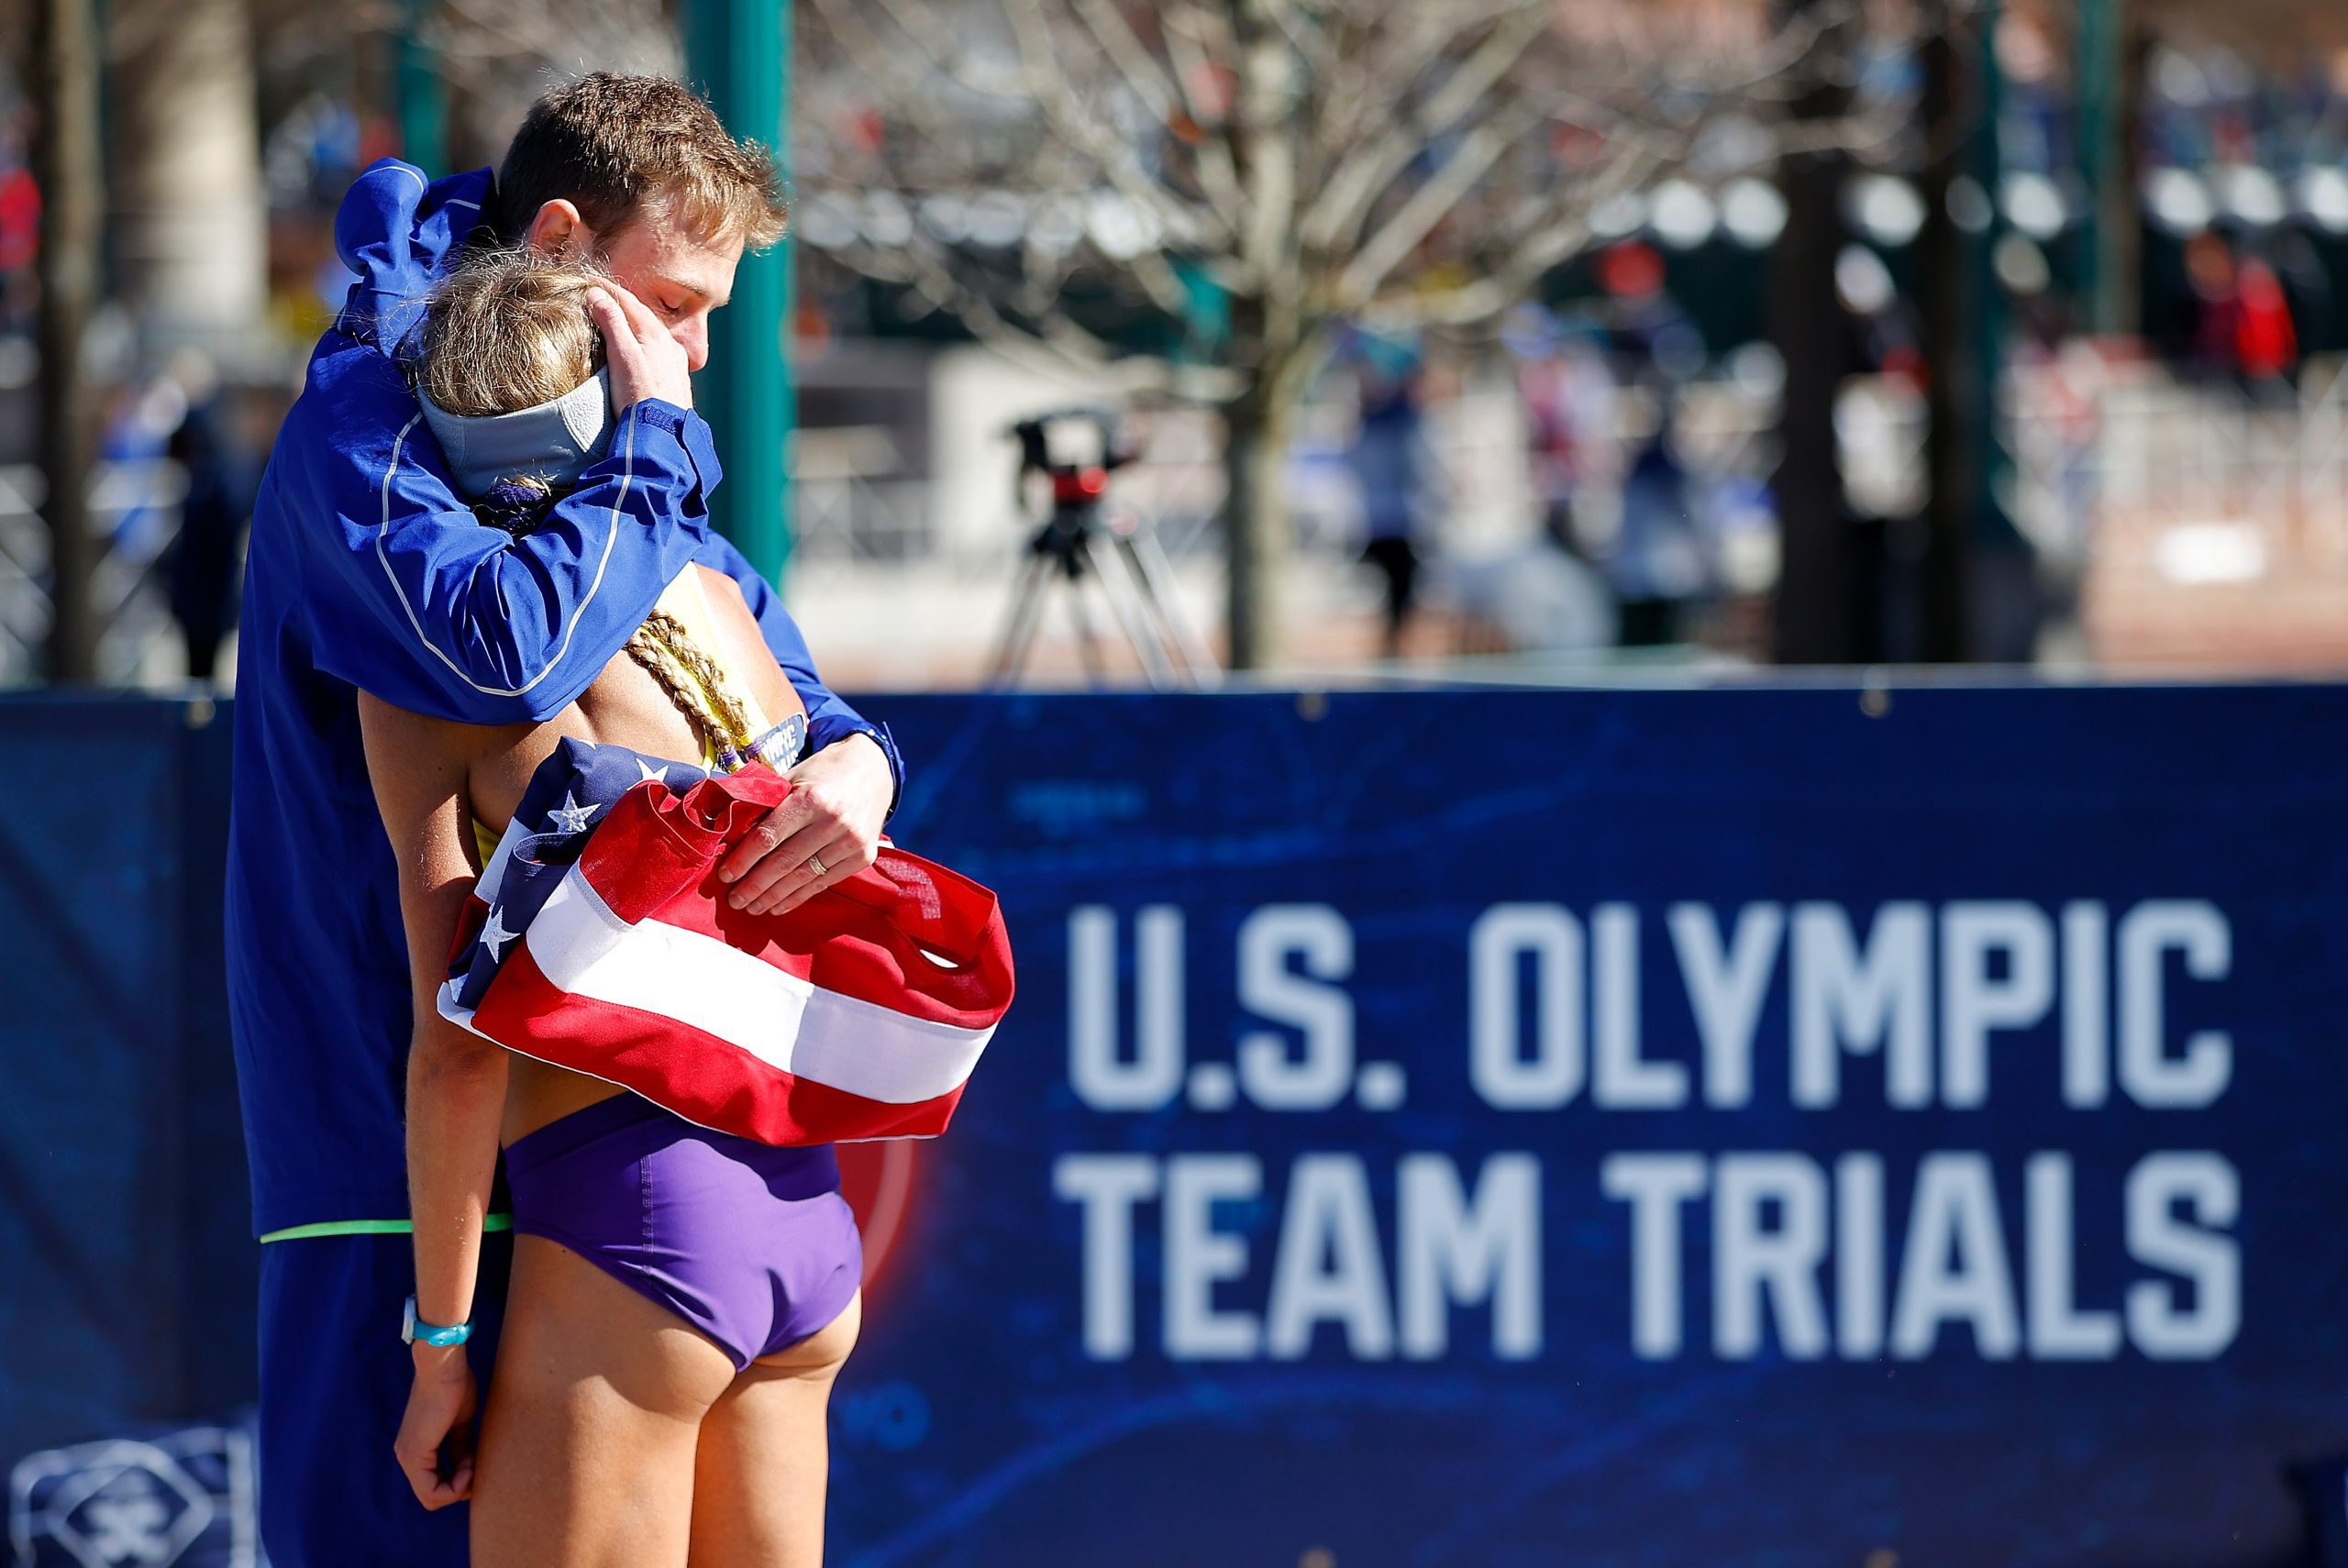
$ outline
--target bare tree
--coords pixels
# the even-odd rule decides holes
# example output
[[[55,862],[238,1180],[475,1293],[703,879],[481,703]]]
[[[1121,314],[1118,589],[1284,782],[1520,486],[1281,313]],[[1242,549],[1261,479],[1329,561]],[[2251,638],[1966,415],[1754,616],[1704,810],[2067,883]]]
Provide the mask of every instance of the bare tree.
[[[260,165],[252,33],[244,0],[119,0],[108,8],[105,45],[114,124],[107,140],[114,242],[125,302],[161,340],[194,337],[218,348],[249,335],[264,315],[266,277],[264,203]]]
[[[1781,664],[1844,664],[1872,657],[1869,626],[1877,619],[1873,569],[1857,550],[1859,533],[1847,514],[1835,418],[1836,391],[1851,370],[1847,318],[1834,286],[1838,254],[1849,241],[1841,217],[1841,195],[1851,160],[1831,148],[1786,158],[1779,176],[1789,218],[1773,257],[1769,293],[1770,336],[1785,366],[1778,431],[1781,449],[1774,483],[1781,559],[1772,630],[1772,655]],[[1846,84],[1822,79],[1795,101],[1792,113],[1804,121],[1832,120],[1848,113],[1852,92]],[[1831,0],[1778,0],[1781,14],[1796,18],[1826,10]]]
[[[428,9],[422,40],[457,96],[457,115],[464,122],[459,142],[495,158],[531,102],[554,84],[599,70],[677,75],[682,55],[659,0],[439,0]]]
[[[39,123],[34,168],[44,198],[39,258],[39,351],[44,425],[40,450],[51,561],[49,678],[57,683],[85,683],[94,679],[97,629],[90,591],[96,548],[89,524],[89,471],[95,446],[83,342],[98,290],[102,192],[99,172],[99,44],[88,0],[40,0],[37,12],[34,83]]]
[[[1081,361],[1121,381],[1213,402],[1227,424],[1230,657],[1241,668],[1278,657],[1274,580],[1290,542],[1279,476],[1294,412],[1346,320],[1375,326],[1477,326],[1526,298],[1548,271],[1592,244],[1625,197],[1682,168],[1721,177],[1850,128],[1790,119],[1787,107],[1845,62],[1825,48],[1858,1],[1811,6],[1785,19],[1746,0],[815,0],[800,87],[799,172],[803,198],[857,204],[862,223],[821,226],[840,259],[867,274],[907,285],[989,340]],[[1080,301],[1108,289],[1138,299],[1178,329],[1174,346],[1143,357],[1089,326]]]

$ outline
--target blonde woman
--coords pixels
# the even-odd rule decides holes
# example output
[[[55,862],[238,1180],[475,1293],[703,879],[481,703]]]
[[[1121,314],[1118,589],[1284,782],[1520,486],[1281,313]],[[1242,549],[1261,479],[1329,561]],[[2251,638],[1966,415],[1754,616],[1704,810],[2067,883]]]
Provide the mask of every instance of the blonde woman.
[[[860,1247],[830,1147],[779,1149],[702,1129],[608,1083],[510,1054],[443,1020],[435,1005],[463,897],[518,810],[533,774],[566,737],[724,770],[754,757],[788,771],[805,739],[799,702],[733,580],[694,565],[672,580],[645,626],[573,704],[546,723],[480,727],[426,718],[362,696],[360,711],[370,774],[398,862],[417,1021],[407,1073],[408,1152],[415,1257],[416,1381],[397,1446],[399,1461],[426,1507],[470,1497],[474,1560],[500,1567],[813,1568],[821,1559],[828,1391],[858,1333]],[[496,526],[526,533],[603,451],[613,422],[594,316],[610,296],[595,270],[522,249],[474,257],[440,288],[427,315],[416,388],[460,491]],[[499,1146],[503,1145],[516,1237],[502,1340],[482,1416],[478,1454],[467,1452],[478,1395],[461,1348],[429,1345],[470,1320]]]

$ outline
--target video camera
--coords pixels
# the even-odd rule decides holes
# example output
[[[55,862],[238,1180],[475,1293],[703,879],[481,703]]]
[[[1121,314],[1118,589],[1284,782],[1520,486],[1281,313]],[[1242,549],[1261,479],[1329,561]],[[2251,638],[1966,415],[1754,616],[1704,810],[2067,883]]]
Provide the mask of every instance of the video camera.
[[[1030,475],[1043,475],[1050,480],[1053,509],[1089,508],[1098,503],[1106,492],[1108,473],[1135,460],[1139,451],[1128,441],[1121,418],[1114,411],[1099,408],[1081,408],[1033,414],[1015,423],[1005,434],[1019,443],[1022,459],[1014,480],[1014,497],[1024,504]],[[1068,433],[1056,444],[1055,430]],[[1081,451],[1071,455],[1072,443]]]
[[[1085,668],[1096,680],[1103,674],[1093,618],[1087,605],[1088,591],[1104,600],[1148,681],[1157,690],[1198,686],[1213,669],[1213,657],[1191,632],[1175,602],[1172,569],[1146,518],[1129,509],[1107,510],[1103,505],[1110,473],[1140,457],[1116,412],[1097,406],[1032,414],[1014,423],[1004,434],[1019,443],[1020,462],[1014,480],[1014,505],[1024,510],[1029,502],[1031,476],[1049,480],[1051,505],[1034,529],[992,671],[995,683],[1013,681],[1024,665],[1043,616],[1044,598],[1052,581],[1062,580]]]

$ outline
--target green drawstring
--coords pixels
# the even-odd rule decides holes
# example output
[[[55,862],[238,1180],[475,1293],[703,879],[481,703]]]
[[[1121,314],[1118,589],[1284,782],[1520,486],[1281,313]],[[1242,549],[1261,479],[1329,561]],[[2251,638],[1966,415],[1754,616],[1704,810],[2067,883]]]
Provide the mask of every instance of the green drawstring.
[[[262,1234],[259,1239],[261,1243],[330,1236],[413,1234],[413,1221],[405,1220],[368,1220],[331,1221],[294,1226]],[[506,1231],[513,1227],[513,1216],[508,1213],[491,1213],[484,1218],[484,1232]]]

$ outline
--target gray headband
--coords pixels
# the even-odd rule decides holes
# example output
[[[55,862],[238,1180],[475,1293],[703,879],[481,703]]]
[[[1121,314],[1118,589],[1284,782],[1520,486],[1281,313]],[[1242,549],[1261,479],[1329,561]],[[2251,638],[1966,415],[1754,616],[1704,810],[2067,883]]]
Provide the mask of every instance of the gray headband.
[[[563,490],[574,484],[584,470],[597,461],[612,424],[607,370],[602,371],[559,399],[497,416],[461,416],[447,413],[418,392],[425,417],[439,443],[456,489],[469,500],[481,498],[499,479],[538,477]]]

